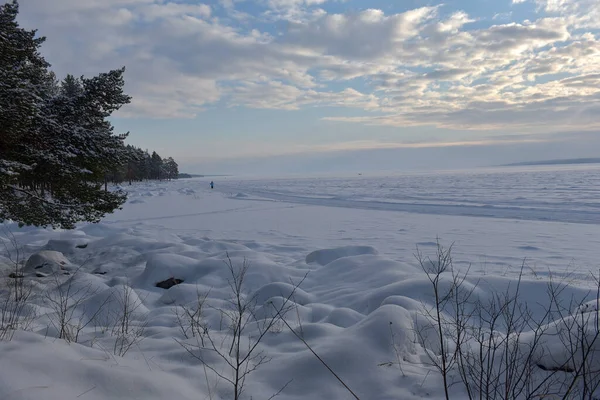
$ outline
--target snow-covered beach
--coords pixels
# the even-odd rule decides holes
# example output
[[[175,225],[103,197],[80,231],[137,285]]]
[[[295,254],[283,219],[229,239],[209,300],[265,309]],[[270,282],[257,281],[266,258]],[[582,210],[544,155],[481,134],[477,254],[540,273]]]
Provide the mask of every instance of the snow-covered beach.
[[[480,300],[511,287],[522,272],[522,299],[534,309],[545,301],[549,280],[567,284],[562,294],[576,303],[594,297],[595,285],[589,274],[597,273],[600,236],[600,167],[587,166],[517,169],[464,173],[423,174],[381,177],[265,179],[218,178],[214,191],[208,187],[209,178],[141,183],[122,187],[130,193],[124,208],[97,224],[80,224],[76,230],[54,231],[6,224],[25,258],[44,250],[62,253],[40,253],[42,268],[33,261],[25,269],[25,281],[34,283],[30,307],[36,316],[26,331],[17,331],[11,341],[0,342],[0,399],[201,399],[233,399],[230,366],[214,353],[201,356],[212,367],[208,370],[193,353],[199,342],[181,323],[181,312],[206,297],[200,325],[210,330],[216,343],[230,343],[221,311],[227,308],[231,293],[227,256],[234,266],[249,265],[242,294],[254,302],[256,318],[268,319],[270,305],[283,301],[292,306],[284,318],[361,399],[412,399],[445,397],[441,378],[426,352],[435,350],[435,343],[416,334],[424,319],[423,308],[435,304],[430,282],[415,257],[418,248],[425,256],[435,256],[437,237],[444,247],[453,244],[453,266],[458,273],[469,271],[466,279]],[[266,361],[248,375],[241,398],[267,399],[278,392],[278,399],[344,399],[353,397],[280,320],[263,335],[258,346]],[[58,340],[56,300],[64,297],[68,286],[74,307],[67,324],[78,333],[77,340]],[[125,303],[129,304],[129,322],[133,328],[125,336],[133,342],[127,350],[114,344],[120,337],[114,327]],[[6,234],[1,254],[8,275],[16,253]],[[262,333],[252,322],[244,332],[244,344]],[[465,398],[464,388],[456,382],[450,389],[454,398]],[[172,279],[182,280],[167,290],[155,284]],[[50,273],[36,277],[39,268]],[[535,361],[544,365],[545,353]]]

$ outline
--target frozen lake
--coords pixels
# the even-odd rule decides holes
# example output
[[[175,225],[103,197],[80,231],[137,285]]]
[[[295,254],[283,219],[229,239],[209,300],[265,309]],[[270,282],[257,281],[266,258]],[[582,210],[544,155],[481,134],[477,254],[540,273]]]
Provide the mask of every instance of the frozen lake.
[[[361,176],[341,178],[329,177],[273,180],[263,179],[234,180],[230,177],[221,185],[227,190],[243,192],[239,198],[249,194],[258,197],[294,203],[351,208],[412,212],[430,214],[493,217],[532,220],[600,224],[600,165],[588,166],[556,166],[519,168],[511,167],[484,170],[479,172],[446,172],[388,176]]]

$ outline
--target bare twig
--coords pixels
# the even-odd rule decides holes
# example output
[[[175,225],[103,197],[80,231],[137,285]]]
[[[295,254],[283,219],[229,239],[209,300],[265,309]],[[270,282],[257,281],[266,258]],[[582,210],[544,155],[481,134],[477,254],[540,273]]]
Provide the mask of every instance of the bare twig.
[[[265,306],[273,307],[273,315],[259,318],[257,314],[256,296],[248,297],[245,293],[245,286],[246,278],[250,265],[246,260],[237,268],[233,262],[227,253],[225,263],[229,273],[228,283],[232,296],[228,303],[228,308],[215,308],[219,313],[221,321],[219,329],[228,331],[219,341],[216,336],[201,320],[202,316],[201,311],[207,298],[199,296],[197,310],[185,312],[180,321],[192,318],[195,325],[202,327],[201,333],[196,337],[197,341],[196,345],[191,345],[178,341],[190,355],[202,362],[205,369],[212,371],[216,376],[230,384],[233,390],[233,400],[240,400],[245,388],[246,380],[250,374],[271,360],[259,347],[263,339],[284,317],[291,308],[289,304],[297,289],[306,278],[307,274],[295,285],[287,297],[278,306],[271,302],[263,305],[263,311],[267,310]],[[218,369],[203,357],[203,351],[209,351],[215,354],[225,363],[227,372]],[[253,324],[258,332],[255,336],[248,337],[244,334]],[[182,331],[186,337],[187,330],[182,327]]]

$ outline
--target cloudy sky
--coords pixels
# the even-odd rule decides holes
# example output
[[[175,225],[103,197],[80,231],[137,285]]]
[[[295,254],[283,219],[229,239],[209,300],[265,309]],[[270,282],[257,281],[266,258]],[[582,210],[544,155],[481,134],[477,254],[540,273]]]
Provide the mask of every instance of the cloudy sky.
[[[131,131],[130,142],[175,157],[185,169],[193,172],[290,171],[340,169],[451,168],[535,159],[600,156],[600,0],[337,0],[21,0],[20,24],[48,37],[43,52],[57,74],[91,75],[126,65],[127,90],[134,100],[113,119],[118,131]]]

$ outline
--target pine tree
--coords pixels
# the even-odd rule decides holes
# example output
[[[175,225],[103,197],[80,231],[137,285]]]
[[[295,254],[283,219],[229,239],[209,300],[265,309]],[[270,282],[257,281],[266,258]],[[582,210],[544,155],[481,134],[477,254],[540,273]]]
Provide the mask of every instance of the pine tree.
[[[144,154],[144,158],[142,164],[142,169],[144,172],[144,179],[148,180],[153,178],[152,177],[152,160],[151,156],[148,151],[149,150],[145,150]]]
[[[137,167],[139,160],[141,156],[137,149],[131,145],[127,145],[127,156],[128,154],[127,162],[125,168],[124,175],[130,186],[134,180],[140,180],[137,176]]]
[[[150,178],[153,179],[157,179],[159,180],[163,178],[163,161],[161,157],[154,151],[151,156],[150,165]]]
[[[112,212],[126,200],[125,193],[118,191],[111,192],[102,187],[109,173],[127,161],[127,151],[123,143],[128,134],[115,135],[107,118],[131,99],[123,93],[123,68],[90,78],[67,76],[60,84],[48,69],[49,65],[38,53],[44,39],[35,37],[36,32],[20,29],[16,20],[19,5],[14,1],[0,8],[0,221],[7,219],[15,220],[22,224],[71,228],[79,221],[97,222],[107,213]]]
[[[18,11],[18,3],[14,1],[0,6],[0,183],[4,192],[7,186],[20,171],[28,170],[33,166],[28,153],[27,142],[33,142],[34,138],[32,133],[50,82],[50,76],[47,71],[48,64],[37,51],[46,38],[36,38],[36,32],[23,30],[17,25],[16,18]]]
[[[164,160],[164,169],[166,174],[166,178],[170,180],[175,179],[177,178],[179,174],[178,169],[178,165],[172,157],[169,157]]]

